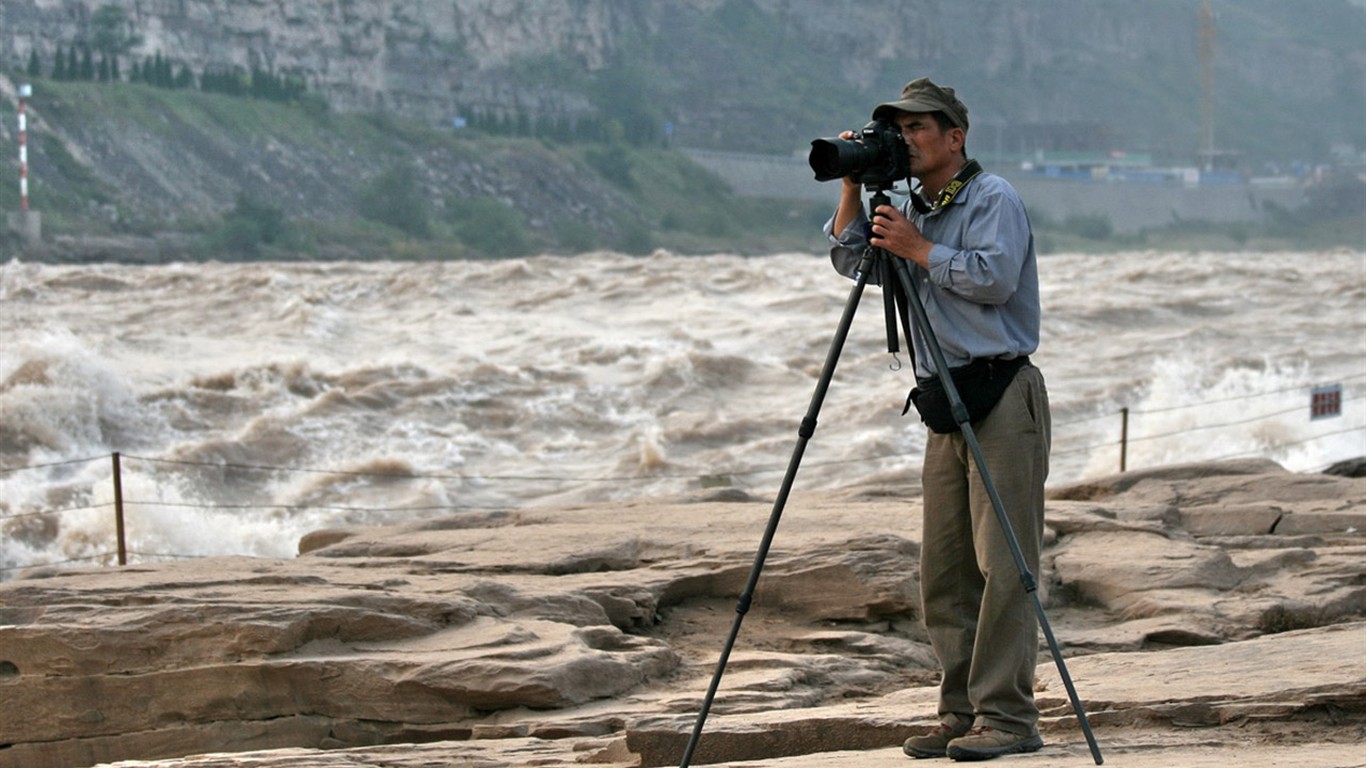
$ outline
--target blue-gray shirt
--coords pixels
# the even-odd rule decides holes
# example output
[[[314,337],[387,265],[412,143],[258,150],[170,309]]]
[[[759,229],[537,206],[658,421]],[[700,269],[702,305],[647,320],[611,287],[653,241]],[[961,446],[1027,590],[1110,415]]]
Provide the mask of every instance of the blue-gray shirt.
[[[1025,207],[1013,187],[999,176],[981,172],[948,205],[924,215],[916,213],[908,199],[900,208],[934,245],[929,255],[929,270],[907,261],[930,323],[951,369],[977,358],[1016,357],[1033,353],[1039,345],[1041,310],[1036,257],[1033,238]],[[837,272],[853,278],[867,242],[867,211],[862,211],[843,233],[833,234],[834,216],[823,227],[832,244],[831,258]],[[918,378],[934,376],[933,362],[918,327],[911,325]]]

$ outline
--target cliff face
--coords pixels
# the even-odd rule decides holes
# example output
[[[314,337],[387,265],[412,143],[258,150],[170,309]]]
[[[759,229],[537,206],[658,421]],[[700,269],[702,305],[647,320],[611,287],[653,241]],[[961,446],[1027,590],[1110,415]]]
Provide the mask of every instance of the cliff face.
[[[631,144],[650,144],[666,133],[675,147],[802,155],[811,138],[862,124],[870,107],[922,73],[960,89],[971,110],[970,151],[987,154],[998,168],[1054,150],[1150,152],[1161,164],[1193,165],[1200,137],[1198,0],[973,0],[925,0],[912,6],[836,0],[229,0],[0,0],[0,146],[12,146],[16,78],[34,54],[47,75],[58,51],[96,38],[104,10],[117,9],[126,20],[121,31],[136,41],[123,57],[125,71],[156,54],[194,72],[263,70],[298,78],[330,108],[253,114],[234,99],[202,107],[208,115],[182,115],[174,101],[153,102],[144,89],[63,89],[40,80],[30,107],[34,188],[39,207],[108,222],[115,231],[146,231],[183,216],[217,216],[244,190],[293,216],[324,217],[356,210],[359,187],[397,163],[413,165],[424,195],[436,209],[461,198],[493,197],[521,210],[547,211],[528,225],[541,233],[586,224],[601,245],[616,246],[659,217],[635,210],[643,189],[657,184],[660,168],[642,168],[637,188],[551,148],[492,149],[482,131],[445,131],[438,142],[411,142],[397,116],[444,129],[461,116],[567,123],[596,142],[618,124]],[[1366,56],[1353,32],[1366,25],[1366,6],[1335,0],[1294,7],[1272,0],[1217,1],[1215,142],[1258,172],[1266,161],[1326,163],[1366,148]],[[338,115],[378,114],[369,127],[327,122]],[[2,187],[0,208],[18,204],[10,187]],[[608,212],[622,212],[628,223],[610,221]]]
[[[591,70],[600,68],[614,49],[620,29],[649,29],[648,6],[617,0],[321,0],[306,2],[273,0],[144,0],[124,4],[131,27],[143,38],[134,54],[160,54],[199,71],[208,68],[262,69],[300,75],[335,107],[347,111],[393,110],[410,115],[447,118],[457,105],[501,99],[526,99],[534,94],[519,93],[504,69],[521,60],[553,52]],[[46,62],[55,47],[87,38],[96,1],[0,2],[0,59],[23,63],[35,48]],[[542,95],[564,99],[551,83]]]
[[[580,114],[592,110],[592,77],[615,66],[644,78],[661,117],[675,124],[682,142],[696,146],[723,144],[776,123],[799,123],[794,135],[807,136],[832,109],[862,113],[870,96],[892,92],[914,74],[930,73],[966,88],[981,120],[999,123],[1111,122],[1130,144],[1166,130],[1192,134],[1199,111],[1198,1],[993,0],[920,2],[911,7],[848,0],[689,0],[643,3],[625,0],[232,0],[6,0],[0,3],[0,62],[21,67],[34,49],[46,63],[56,47],[89,39],[95,10],[109,3],[123,8],[141,43],[134,56],[158,53],[192,68],[256,67],[301,76],[337,110],[383,110],[445,123],[461,110],[515,108],[542,114]],[[1366,56],[1350,37],[1366,20],[1366,9],[1340,0],[1293,8],[1268,0],[1217,3],[1216,82],[1224,136],[1260,101],[1280,111],[1316,104],[1314,123],[1329,123],[1326,142],[1362,139],[1359,121]],[[626,98],[633,94],[607,93],[598,98]]]

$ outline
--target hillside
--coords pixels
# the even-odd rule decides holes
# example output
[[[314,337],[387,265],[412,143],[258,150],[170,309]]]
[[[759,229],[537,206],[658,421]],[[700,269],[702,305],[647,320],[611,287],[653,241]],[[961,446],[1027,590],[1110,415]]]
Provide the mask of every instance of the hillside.
[[[193,72],[265,70],[297,78],[337,112],[382,112],[446,126],[461,115],[585,125],[616,119],[629,133],[659,138],[668,126],[677,145],[785,153],[849,124],[916,74],[931,74],[965,92],[981,140],[1015,151],[1075,148],[1148,152],[1189,162],[1197,149],[1200,113],[1199,0],[927,0],[906,6],[838,0],[681,0],[641,3],[630,0],[352,0],[344,3],[195,0],[173,3],[137,3],[91,0],[45,3],[0,0],[0,67],[23,69],[33,54],[48,71],[58,49],[87,44],[121,56],[126,77],[132,64],[156,54]],[[1211,53],[1215,141],[1218,148],[1238,152],[1253,162],[1328,162],[1335,147],[1365,148],[1366,52],[1360,44],[1366,9],[1347,0],[1209,0],[1215,23]]]
[[[602,248],[645,254],[655,247],[694,249],[731,242],[731,250],[783,241],[781,231],[747,234],[740,222],[744,209],[718,179],[674,152],[619,142],[570,144],[434,128],[407,119],[360,114],[338,114],[318,108],[130,84],[42,83],[42,102],[29,110],[29,157],[33,208],[42,212],[45,239],[58,245],[50,257],[147,261],[190,258],[443,258],[523,255],[532,251],[573,252]],[[17,210],[18,185],[0,185],[0,209]],[[812,238],[819,224],[796,227],[795,236]],[[13,88],[0,76],[0,95]]]
[[[816,137],[855,125],[911,75],[927,72],[960,88],[972,109],[971,150],[995,170],[1044,153],[1128,151],[1176,164],[1192,164],[1199,130],[1197,0],[1152,0],[1141,5],[1094,0],[927,2],[904,14],[865,4],[808,0],[684,0],[645,4],[620,0],[559,0],[510,4],[488,0],[357,0],[343,4],[192,1],[168,5],[73,1],[56,5],[0,0],[0,146],[15,146],[16,84],[33,81],[29,146],[33,206],[42,213],[49,258],[451,258],[597,249],[764,252],[821,246],[815,231],[828,212],[824,203],[756,199],[754,189],[733,190],[675,149],[707,149],[790,156]],[[1319,0],[1291,8],[1270,0],[1212,3],[1217,15],[1214,117],[1217,143],[1246,173],[1359,162],[1366,140],[1366,55],[1358,43],[1366,8],[1343,0]],[[1272,211],[1256,225],[1131,234],[1093,216],[1050,215],[1037,222],[1053,249],[1163,246],[1297,248],[1361,244],[1363,197],[1357,187],[1331,196],[1348,218],[1326,225]],[[208,91],[210,77],[246,83],[263,74],[298,86],[298,94],[276,100]],[[56,75],[90,45],[93,63],[122,62],[118,82],[89,82]],[[182,86],[159,87],[140,74],[155,56]],[[0,209],[18,210],[18,184],[0,183]],[[17,238],[0,232],[0,258],[18,252]],[[16,154],[6,151],[0,165],[17,180]]]

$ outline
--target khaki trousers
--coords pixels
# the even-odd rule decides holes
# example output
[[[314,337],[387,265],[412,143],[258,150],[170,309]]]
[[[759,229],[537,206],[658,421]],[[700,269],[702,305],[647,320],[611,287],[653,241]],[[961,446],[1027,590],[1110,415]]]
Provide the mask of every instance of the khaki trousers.
[[[929,433],[922,475],[924,508],[921,583],[924,620],[943,673],[938,711],[943,722],[959,720],[1023,735],[1037,733],[1038,711],[1032,694],[1038,649],[1037,617],[976,465],[961,434]],[[1031,573],[1038,575],[1044,516],[1044,483],[1048,473],[1051,436],[1051,415],[1043,376],[1036,367],[1022,367],[992,412],[974,426],[993,484],[998,492]]]

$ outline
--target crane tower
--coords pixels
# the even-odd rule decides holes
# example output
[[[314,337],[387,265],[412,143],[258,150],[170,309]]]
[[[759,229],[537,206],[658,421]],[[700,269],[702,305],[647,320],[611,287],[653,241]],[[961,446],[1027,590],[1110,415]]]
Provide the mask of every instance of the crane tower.
[[[1215,19],[1210,0],[1203,0],[1199,15],[1199,29],[1198,38],[1200,69],[1200,138],[1199,155],[1203,170],[1213,170],[1215,158],[1214,136],[1214,63],[1216,44]]]

